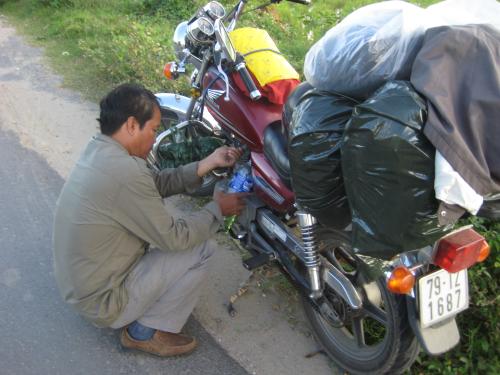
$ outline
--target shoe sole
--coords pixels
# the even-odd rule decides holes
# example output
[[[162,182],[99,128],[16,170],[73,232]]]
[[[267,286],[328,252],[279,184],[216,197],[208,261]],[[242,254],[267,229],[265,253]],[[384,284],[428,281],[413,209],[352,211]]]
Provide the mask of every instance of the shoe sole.
[[[119,345],[124,353],[126,352],[131,353],[140,354],[144,355],[144,354],[157,358],[173,358],[186,356],[194,352],[195,351],[197,347],[195,347],[190,350],[180,354],[170,355],[162,355],[155,353],[135,348],[131,348],[127,347],[122,344]]]
[[[129,347],[124,345],[122,339],[123,341],[122,335],[120,335],[120,345],[123,350],[124,351],[141,353],[142,354],[146,354],[159,358],[172,358],[185,356],[191,354],[198,347],[197,343],[190,349],[182,353],[169,355],[163,355],[156,353],[136,348]]]

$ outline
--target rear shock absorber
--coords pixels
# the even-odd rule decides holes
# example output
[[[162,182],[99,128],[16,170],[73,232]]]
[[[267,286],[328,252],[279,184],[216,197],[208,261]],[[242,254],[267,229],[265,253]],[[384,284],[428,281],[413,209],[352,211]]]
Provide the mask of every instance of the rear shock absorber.
[[[305,265],[307,269],[311,288],[311,298],[319,298],[321,295],[320,263],[315,236],[315,227],[317,222],[315,217],[302,211],[298,211],[296,214],[300,228],[304,250],[304,255]]]

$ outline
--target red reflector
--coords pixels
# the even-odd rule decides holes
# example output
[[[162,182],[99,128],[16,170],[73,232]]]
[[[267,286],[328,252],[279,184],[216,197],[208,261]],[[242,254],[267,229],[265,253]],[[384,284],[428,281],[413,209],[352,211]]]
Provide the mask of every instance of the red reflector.
[[[444,269],[451,273],[457,272],[463,269],[469,268],[471,266],[476,263],[483,247],[487,244],[483,237],[476,232],[471,227],[448,235],[440,240],[438,246],[434,259],[434,263]]]

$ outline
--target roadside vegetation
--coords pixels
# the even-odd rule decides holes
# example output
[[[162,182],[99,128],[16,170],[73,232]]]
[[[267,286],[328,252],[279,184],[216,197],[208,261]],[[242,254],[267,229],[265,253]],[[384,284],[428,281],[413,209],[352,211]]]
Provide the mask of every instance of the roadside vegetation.
[[[65,78],[65,84],[81,91],[89,98],[96,100],[116,84],[127,81],[138,81],[153,91],[177,91],[184,93],[188,91],[187,76],[171,83],[162,77],[163,65],[174,58],[171,42],[176,25],[181,21],[189,18],[198,6],[205,4],[204,0],[0,0],[1,10],[21,29],[33,38],[34,42],[44,46],[52,63]],[[374,0],[313,0],[313,6],[309,7],[284,1],[263,11],[252,12],[244,15],[239,25],[265,28],[272,36],[280,49],[296,69],[301,73],[304,56],[310,46],[330,28],[355,9]],[[235,4],[236,0],[220,0],[227,10]],[[251,9],[261,4],[264,0],[249,1],[247,9]],[[427,5],[437,0],[421,0],[420,5]]]
[[[188,77],[172,82],[162,78],[162,69],[165,63],[174,58],[171,41],[175,27],[180,21],[188,19],[198,6],[204,4],[203,0],[0,0],[0,13],[4,14],[37,45],[43,46],[52,65],[65,78],[65,85],[78,90],[91,100],[97,100],[112,87],[123,82],[140,82],[153,91],[175,91],[186,94]],[[434,358],[421,354],[410,373],[415,374],[500,374],[500,304],[497,292],[500,278],[500,261],[498,257],[500,246],[500,224],[472,218],[471,223],[485,235],[492,247],[492,254],[486,262],[476,266],[469,271],[470,289],[470,309],[459,315],[458,321],[462,336],[459,346],[444,356]],[[375,1],[367,0],[313,0],[313,5],[309,7],[284,2],[260,11],[245,14],[240,25],[254,26],[264,28],[270,33],[281,51],[301,74],[303,59],[309,47],[330,28],[351,12],[361,6]],[[436,0],[411,1],[423,7],[436,2]],[[249,3],[247,10],[260,5],[263,1],[256,0]],[[219,0],[228,9],[236,0]]]

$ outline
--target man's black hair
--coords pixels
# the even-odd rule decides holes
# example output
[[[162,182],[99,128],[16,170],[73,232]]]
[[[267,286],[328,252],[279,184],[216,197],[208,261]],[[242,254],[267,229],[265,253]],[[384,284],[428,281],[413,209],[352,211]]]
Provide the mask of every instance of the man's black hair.
[[[100,105],[100,117],[97,119],[100,125],[101,133],[110,136],[120,129],[122,125],[131,116],[135,117],[139,124],[141,130],[144,126],[153,116],[154,112],[154,107],[158,106],[158,102],[154,94],[142,86],[137,84],[122,84],[114,89],[101,100]]]

